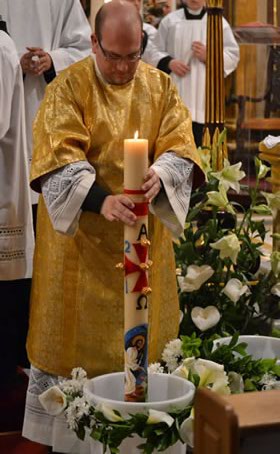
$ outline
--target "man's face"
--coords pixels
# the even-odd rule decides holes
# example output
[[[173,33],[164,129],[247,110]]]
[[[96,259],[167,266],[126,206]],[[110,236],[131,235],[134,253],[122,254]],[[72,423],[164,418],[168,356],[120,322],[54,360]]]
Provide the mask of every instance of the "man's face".
[[[163,14],[164,16],[170,13],[171,11],[171,6],[167,3],[165,3],[162,8],[163,12]]]
[[[137,68],[141,54],[142,36],[140,27],[134,27],[132,31],[122,30],[112,27],[105,21],[102,28],[102,30],[100,42],[95,34],[92,38],[93,51],[95,54],[98,67],[103,77],[109,84],[122,85],[132,80],[137,69]]]
[[[204,5],[205,7],[205,0],[184,0],[184,2],[188,8],[189,8],[195,11],[201,9]]]

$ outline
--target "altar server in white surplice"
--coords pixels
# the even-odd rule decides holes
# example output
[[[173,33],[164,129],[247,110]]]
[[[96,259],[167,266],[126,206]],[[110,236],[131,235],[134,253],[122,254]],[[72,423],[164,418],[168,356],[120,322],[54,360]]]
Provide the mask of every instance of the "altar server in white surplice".
[[[0,391],[6,398],[11,387],[18,381],[17,372],[17,365],[26,365],[25,342],[26,338],[28,314],[29,294],[32,271],[33,249],[34,245],[28,171],[28,164],[25,129],[23,81],[22,72],[15,45],[7,33],[1,30],[0,35],[0,303]]]
[[[27,141],[29,159],[31,162],[32,148],[32,123],[44,94],[46,85],[53,80],[56,75],[71,64],[91,54],[91,29],[79,0],[0,0],[0,13],[7,24],[8,31],[15,43],[19,54],[24,75],[25,107],[26,111]],[[32,191],[32,203],[37,203],[37,195]]]
[[[183,8],[169,14],[162,19],[156,36],[154,40],[155,44],[161,52],[166,52],[165,57],[160,60],[157,66],[160,69],[170,74],[184,102],[191,112],[193,123],[193,131],[197,147],[201,145],[203,128],[205,120],[205,104],[206,56],[207,24],[207,14],[205,6],[205,0],[183,0]],[[224,59],[224,73],[225,77],[231,73],[237,66],[239,59],[239,48],[228,23],[223,17]]]

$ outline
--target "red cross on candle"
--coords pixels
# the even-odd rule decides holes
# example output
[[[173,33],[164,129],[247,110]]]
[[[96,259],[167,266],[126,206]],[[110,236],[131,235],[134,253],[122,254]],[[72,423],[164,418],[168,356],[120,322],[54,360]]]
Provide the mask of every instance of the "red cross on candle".
[[[141,292],[144,288],[148,286],[147,273],[145,269],[141,267],[141,264],[145,264],[146,262],[148,251],[148,247],[144,246],[139,243],[134,243],[132,244],[135,249],[137,256],[139,260],[140,264],[137,264],[129,260],[125,254],[125,276],[136,272],[140,273],[132,292]]]

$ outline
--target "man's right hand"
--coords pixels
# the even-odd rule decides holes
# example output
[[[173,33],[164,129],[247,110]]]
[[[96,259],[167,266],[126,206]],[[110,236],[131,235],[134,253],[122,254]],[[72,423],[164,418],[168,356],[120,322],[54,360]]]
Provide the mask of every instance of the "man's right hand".
[[[185,76],[190,70],[190,66],[185,64],[183,61],[175,59],[172,59],[169,63],[169,65],[168,66],[171,71],[178,76],[181,77]]]
[[[137,218],[135,214],[131,211],[134,207],[134,203],[132,202],[130,198],[124,195],[108,195],[105,199],[102,205],[100,212],[107,220],[111,221],[121,221],[125,224],[130,226],[134,225]]]

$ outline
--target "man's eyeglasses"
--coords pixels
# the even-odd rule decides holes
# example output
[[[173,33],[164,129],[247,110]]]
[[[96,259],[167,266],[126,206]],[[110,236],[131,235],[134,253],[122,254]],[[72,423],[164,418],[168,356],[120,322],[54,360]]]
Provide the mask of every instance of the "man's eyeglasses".
[[[135,63],[140,59],[143,52],[143,49],[141,45],[141,49],[137,52],[126,56],[122,56],[115,54],[112,53],[104,49],[99,40],[98,39],[98,43],[101,50],[106,60],[111,61],[109,62],[117,63],[123,61],[125,61],[129,63]]]

